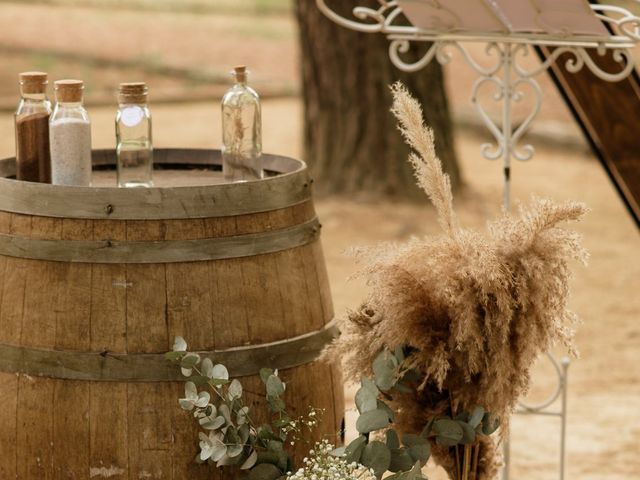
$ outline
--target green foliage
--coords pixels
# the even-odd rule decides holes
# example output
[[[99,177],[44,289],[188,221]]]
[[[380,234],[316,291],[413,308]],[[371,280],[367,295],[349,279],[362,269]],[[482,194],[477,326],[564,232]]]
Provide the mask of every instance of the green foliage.
[[[242,383],[237,379],[231,379],[227,368],[221,364],[214,364],[212,360],[187,351],[187,343],[180,337],[176,337],[172,351],[166,354],[167,359],[179,365],[182,373],[187,379],[185,383],[185,397],[178,400],[181,408],[192,413],[203,431],[199,433],[199,451],[196,461],[209,463],[218,467],[231,467],[249,471],[248,478],[256,480],[274,480],[281,477],[293,468],[291,460],[284,448],[285,443],[293,445],[305,431],[315,427],[322,412],[312,407],[307,416],[292,419],[287,412],[285,403],[282,397],[287,387],[278,376],[277,371],[262,368],[260,375],[266,391],[265,399],[274,416],[268,424],[254,425],[249,406],[244,404]]]
[[[332,454],[343,456],[349,462],[359,463],[372,470],[379,480],[388,470],[395,474],[385,478],[400,480],[415,480],[425,478],[420,474],[421,467],[425,465],[431,453],[431,440],[441,445],[450,447],[476,443],[478,435],[490,435],[500,424],[481,407],[477,407],[470,413],[462,412],[454,418],[446,417],[433,419],[425,426],[420,434],[404,434],[401,441],[396,431],[391,426],[395,417],[394,413],[387,403],[398,393],[410,392],[420,377],[417,372],[402,366],[406,359],[405,349],[397,348],[392,352],[386,349],[375,358],[373,365],[374,379],[362,378],[360,387],[354,396],[359,415],[356,421],[356,428],[361,435],[344,448],[336,449]],[[385,441],[374,440],[369,441],[370,434],[384,430]]]
[[[269,423],[257,426],[252,421],[249,407],[243,404],[243,384],[237,379],[231,380],[227,368],[187,351],[186,342],[178,336],[174,344],[174,351],[167,354],[168,359],[178,364],[187,380],[185,384],[185,396],[179,400],[180,406],[194,415],[203,430],[200,434],[200,451],[197,460],[221,467],[232,466],[249,472],[247,480],[275,480],[294,470],[291,460],[284,447],[293,445],[305,429],[310,429],[317,425],[320,411],[312,408],[306,417],[290,418],[283,397],[286,387],[275,370],[262,368],[259,374],[266,391],[265,398],[273,417]],[[471,413],[461,412],[453,418],[447,417],[431,419],[419,434],[404,434],[401,439],[393,428],[395,415],[387,402],[392,401],[394,395],[412,391],[420,377],[418,373],[404,366],[408,352],[402,348],[396,348],[393,352],[386,350],[380,353],[373,362],[374,379],[364,377],[354,399],[360,416],[356,420],[356,427],[360,435],[346,446],[331,451],[331,455],[340,458],[340,465],[360,465],[379,479],[387,472],[394,473],[387,479],[402,480],[418,480],[424,478],[420,472],[431,454],[431,441],[447,447],[474,444],[479,435],[491,435],[498,427],[500,422],[482,407],[475,407]],[[325,441],[320,447],[324,455],[332,447]],[[379,440],[382,436],[376,434],[384,432],[384,441]],[[198,389],[205,386],[209,391]]]

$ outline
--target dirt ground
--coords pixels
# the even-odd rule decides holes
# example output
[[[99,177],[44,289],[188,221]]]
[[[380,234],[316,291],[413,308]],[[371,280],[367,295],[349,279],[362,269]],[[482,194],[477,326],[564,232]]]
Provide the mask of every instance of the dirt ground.
[[[560,199],[574,199],[586,202],[592,210],[583,223],[577,225],[592,256],[587,269],[576,264],[572,306],[585,319],[577,339],[583,357],[572,362],[569,381],[567,450],[568,478],[586,480],[629,480],[640,475],[640,296],[638,292],[640,273],[639,238],[638,233],[603,170],[595,160],[579,151],[550,149],[540,146],[533,160],[514,166],[514,198],[525,201],[533,194]],[[362,282],[347,280],[358,269],[344,253],[350,246],[372,244],[383,241],[402,241],[413,235],[435,234],[438,230],[432,209],[425,200],[424,205],[365,201],[355,198],[318,199],[317,207],[323,226],[323,241],[337,315],[343,315],[347,308],[356,306],[367,292]],[[478,228],[499,211],[501,188],[499,165],[481,159],[478,148],[482,139],[466,131],[459,131],[457,145],[467,186],[456,198],[456,208],[465,225]],[[554,418],[520,416],[513,421],[512,478],[527,480],[550,480],[556,478],[559,422]],[[179,147],[217,147],[220,139],[219,105],[198,103],[172,106],[157,105],[153,108],[156,145]],[[273,100],[264,103],[264,151],[295,156],[300,156],[301,104],[296,100]],[[94,147],[111,147],[113,143],[111,108],[93,108]],[[533,400],[542,400],[553,390],[552,372],[543,360],[536,376]],[[11,117],[6,114],[0,116],[0,157],[13,154],[13,129]],[[429,478],[437,480],[444,477],[434,472]]]

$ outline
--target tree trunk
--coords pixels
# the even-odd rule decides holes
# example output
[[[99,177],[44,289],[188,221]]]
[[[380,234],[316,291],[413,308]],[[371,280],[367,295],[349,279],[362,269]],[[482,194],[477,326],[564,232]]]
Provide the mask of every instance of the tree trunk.
[[[388,40],[380,33],[367,34],[354,32],[334,24],[319,11],[314,0],[296,0],[296,11],[300,33],[305,125],[304,130],[305,158],[309,163],[316,180],[316,187],[320,193],[350,193],[361,192],[403,198],[424,198],[415,184],[412,169],[407,160],[408,150],[397,129],[395,120],[390,112],[391,100],[389,85],[400,79],[422,103],[427,123],[434,129],[437,152],[455,188],[461,182],[453,144],[452,125],[445,93],[442,70],[435,60],[423,70],[413,73],[404,73],[393,66],[388,56]],[[330,6],[338,13],[352,19],[351,9],[357,5],[375,7],[380,4],[373,0],[360,0],[353,2],[334,1]],[[413,45],[406,58],[420,58],[428,45]]]

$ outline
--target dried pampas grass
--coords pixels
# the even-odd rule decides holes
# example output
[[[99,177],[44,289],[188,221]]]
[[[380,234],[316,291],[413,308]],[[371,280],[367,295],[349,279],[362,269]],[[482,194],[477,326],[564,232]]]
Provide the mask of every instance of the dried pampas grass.
[[[387,245],[358,252],[366,264],[364,271],[372,290],[368,299],[342,322],[342,335],[329,349],[329,356],[343,359],[346,378],[356,382],[364,375],[371,375],[372,361],[382,349],[405,346],[415,350],[409,357],[410,365],[422,374],[422,382],[414,393],[394,396],[397,428],[406,432],[419,431],[429,418],[481,406],[500,416],[504,427],[519,397],[527,391],[530,381],[529,369],[539,355],[560,341],[575,355],[573,336],[577,317],[567,309],[571,259],[586,262],[587,255],[577,234],[560,226],[563,222],[579,220],[587,210],[583,204],[572,202],[558,204],[548,199],[534,199],[529,206],[521,206],[517,217],[506,213],[488,225],[488,231],[484,234],[460,227],[454,211],[450,182],[435,153],[432,131],[424,125],[420,104],[398,83],[392,87],[394,98],[393,111],[399,122],[400,131],[414,151],[410,157],[418,182],[436,208],[443,234],[435,238],[415,239],[401,245]],[[497,471],[495,445],[481,447],[479,480],[492,479]],[[433,448],[436,461],[447,468],[453,461],[449,449]]]

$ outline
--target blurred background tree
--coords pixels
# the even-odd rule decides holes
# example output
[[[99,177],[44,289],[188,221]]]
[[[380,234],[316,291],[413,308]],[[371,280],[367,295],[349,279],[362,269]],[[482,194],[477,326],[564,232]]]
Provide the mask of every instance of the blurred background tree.
[[[296,14],[299,26],[304,114],[304,157],[310,164],[317,182],[315,187],[322,193],[353,193],[360,192],[404,198],[423,198],[424,194],[416,188],[412,170],[407,161],[408,150],[397,130],[390,111],[391,97],[388,86],[400,79],[423,104],[427,123],[434,129],[437,152],[451,178],[454,188],[460,185],[461,179],[454,147],[452,122],[446,95],[442,69],[435,61],[419,73],[404,73],[393,66],[388,56],[388,40],[382,35],[352,32],[331,22],[318,9],[314,0],[296,0]],[[328,5],[343,17],[352,18],[353,2],[335,0]],[[405,57],[418,59],[425,53],[427,45],[413,45]],[[380,3],[373,0],[359,0],[356,5],[378,8]]]

